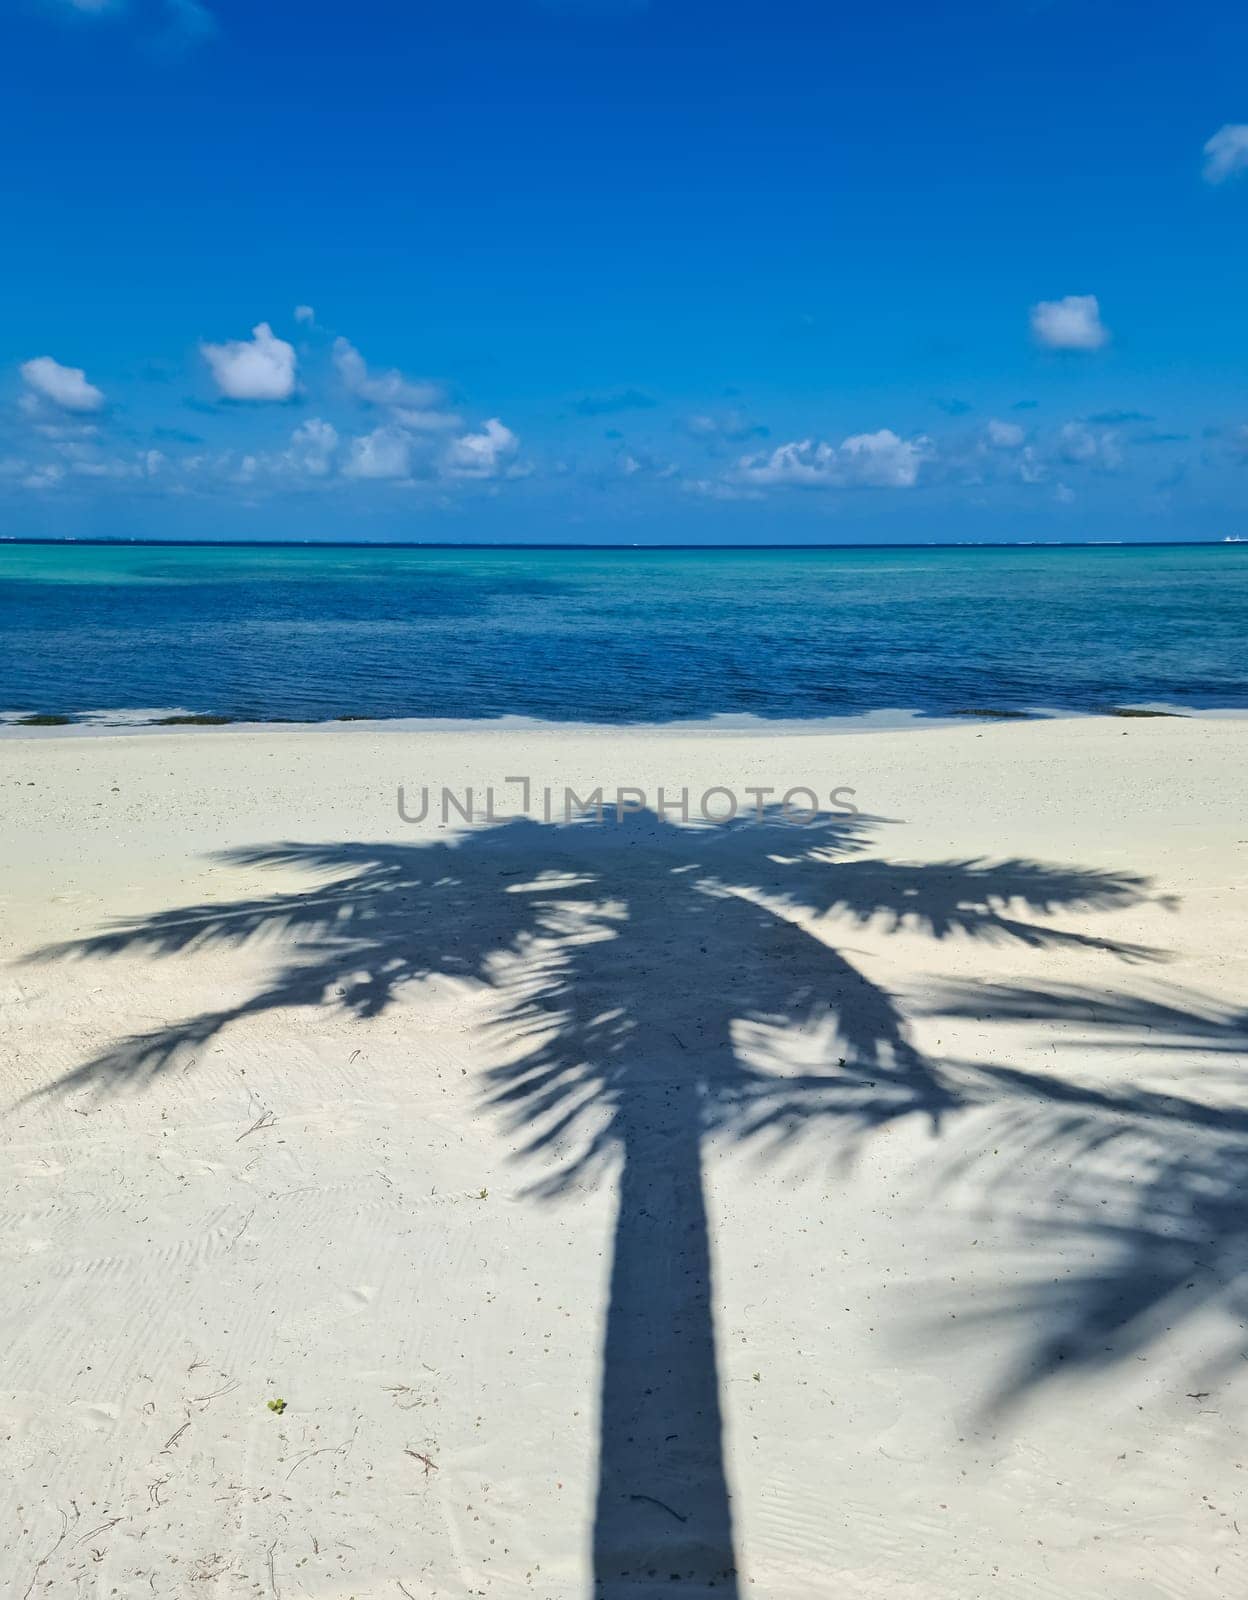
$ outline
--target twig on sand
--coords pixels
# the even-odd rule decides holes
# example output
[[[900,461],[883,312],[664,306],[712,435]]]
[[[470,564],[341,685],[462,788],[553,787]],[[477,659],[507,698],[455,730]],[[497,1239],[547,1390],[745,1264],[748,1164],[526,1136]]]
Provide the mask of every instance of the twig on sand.
[[[97,1534],[107,1530],[116,1525],[122,1520],[122,1516],[118,1516],[90,1530],[75,1541],[76,1544],[80,1544]]]
[[[231,1392],[239,1387],[239,1380],[231,1380],[221,1387],[202,1396],[191,1397],[191,1403],[205,1405],[212,1400],[224,1394]]]
[[[424,1474],[427,1478],[430,1470],[438,1470],[438,1465],[427,1455],[409,1448],[405,1447],[405,1453],[420,1461],[424,1467]]]
[[[275,1119],[271,1110],[265,1110],[250,1127],[237,1137],[235,1142],[239,1142],[254,1132],[274,1125]]]
[[[182,1434],[190,1425],[189,1417],[183,1424],[179,1426],[166,1442],[160,1453],[167,1453],[177,1442],[180,1438]]]
[[[414,1600],[414,1597],[401,1580],[396,1579],[396,1584],[403,1594],[403,1595],[407,1596],[407,1600]]]
[[[287,1482],[299,1465],[316,1455],[323,1453],[339,1453],[346,1447],[338,1445],[317,1448],[303,1454],[295,1461],[286,1475]]]
[[[245,1216],[242,1223],[226,1248],[227,1253],[232,1250],[248,1227],[254,1215],[255,1209],[254,1207]]]
[[[629,1496],[630,1500],[637,1502],[647,1502],[667,1512],[682,1524],[688,1522],[688,1516],[678,1512],[668,1504],[657,1498],[646,1494],[634,1493]]]
[[[358,1435],[361,1421],[357,1420],[350,1438],[337,1445],[318,1447],[306,1452],[296,1459],[285,1476],[287,1482],[299,1465],[316,1455],[324,1453],[333,1453],[344,1455],[350,1449]]]
[[[62,1525],[61,1532],[53,1545],[41,1559],[37,1562],[33,1573],[21,1600],[28,1600],[43,1569],[52,1558],[67,1536],[69,1525],[69,1519],[64,1511],[60,1510]],[[77,1507],[75,1506],[75,1522],[79,1515]]]

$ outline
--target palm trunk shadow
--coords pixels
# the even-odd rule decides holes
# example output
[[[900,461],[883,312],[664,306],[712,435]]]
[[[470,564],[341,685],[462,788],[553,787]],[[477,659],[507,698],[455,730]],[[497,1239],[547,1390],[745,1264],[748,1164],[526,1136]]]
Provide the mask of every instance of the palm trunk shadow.
[[[713,1314],[712,1266],[702,1174],[700,1105],[692,1085],[656,1089],[647,1106],[635,1103],[621,1114],[622,1162],[603,1353],[598,1487],[593,1540],[594,1593],[599,1597],[639,1582],[680,1582],[682,1589],[711,1588],[731,1597],[737,1593],[732,1515],[726,1478]]]

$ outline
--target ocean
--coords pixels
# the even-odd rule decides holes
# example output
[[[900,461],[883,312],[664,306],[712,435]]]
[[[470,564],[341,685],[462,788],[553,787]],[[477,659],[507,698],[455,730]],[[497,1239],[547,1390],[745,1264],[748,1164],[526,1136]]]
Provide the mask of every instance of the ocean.
[[[1,543],[0,553],[0,712],[125,720],[156,710],[252,720],[526,717],[616,723],[736,716],[815,718],[897,710],[939,715],[971,710],[1086,712],[1156,703],[1181,708],[1248,706],[1248,545],[759,549],[407,548],[368,546],[106,545]]]

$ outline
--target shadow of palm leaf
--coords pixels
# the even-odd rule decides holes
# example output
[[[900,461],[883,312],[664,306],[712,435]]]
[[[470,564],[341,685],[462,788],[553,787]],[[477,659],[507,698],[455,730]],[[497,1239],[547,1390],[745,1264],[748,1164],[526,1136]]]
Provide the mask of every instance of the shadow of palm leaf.
[[[1081,1077],[964,1062],[965,1095],[987,1109],[980,1140],[944,1177],[976,1169],[982,1193],[1021,1197],[1032,1220],[1026,1240],[1029,1251],[1064,1260],[1064,1271],[1037,1273],[1020,1291],[986,1315],[1026,1328],[1024,1355],[1001,1387],[990,1409],[1012,1405],[1060,1371],[1097,1370],[1128,1359],[1210,1311],[1221,1312],[1225,1335],[1198,1381],[1207,1381],[1248,1356],[1248,1112],[1241,1103],[1248,1046],[1248,1010],[1166,989],[1149,994],[1108,996],[1088,987],[1029,988],[994,986],[951,988],[932,1005],[941,1016],[1048,1026],[1057,1048],[1078,1054],[1090,1068]],[[1138,1081],[1105,1085],[1094,1077],[1097,1054],[1110,1049],[1141,1063],[1143,1071],[1184,1061],[1185,1093],[1148,1087]]]
[[[483,1074],[484,1103],[521,1142],[521,1157],[545,1164],[531,1191],[546,1200],[614,1175],[618,1198],[603,1360],[593,1577],[601,1594],[647,1582],[736,1593],[734,1538],[722,1440],[702,1151],[708,1138],[782,1144],[826,1130],[840,1147],[894,1120],[921,1116],[935,1129],[963,1103],[961,1090],[913,1046],[900,1005],[837,947],[833,932],[845,924],[1042,948],[1104,950],[1133,961],[1159,952],[1055,929],[1031,918],[1077,909],[1119,910],[1147,897],[1146,879],[1019,860],[905,865],[865,854],[878,823],[851,817],[800,830],[774,816],[711,828],[679,827],[645,812],[619,826],[545,825],[521,818],[433,843],[278,845],[229,853],[235,866],[298,869],[329,879],[307,890],[173,910],[35,955],[35,960],[101,958],[134,951],[172,957],[223,946],[280,949],[279,967],[245,1002],[121,1041],[70,1074],[55,1087],[141,1085],[239,1020],[282,1007],[337,1007],[363,1019],[379,1015],[413,985],[438,973],[474,980],[489,994],[492,1015],[485,1027],[498,1062]]]

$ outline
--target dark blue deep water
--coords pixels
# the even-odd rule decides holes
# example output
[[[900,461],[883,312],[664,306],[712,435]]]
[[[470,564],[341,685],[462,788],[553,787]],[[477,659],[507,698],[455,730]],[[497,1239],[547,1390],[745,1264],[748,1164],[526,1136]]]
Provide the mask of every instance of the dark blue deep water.
[[[0,545],[0,712],[71,713],[155,706],[243,718],[317,720],[340,716],[485,718],[508,714],[605,722],[654,721],[747,713],[772,718],[842,715],[893,707],[938,713],[976,707],[1087,710],[1153,701],[1183,706],[1248,706],[1248,545],[782,550],[441,549],[105,546]]]

